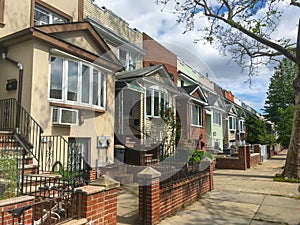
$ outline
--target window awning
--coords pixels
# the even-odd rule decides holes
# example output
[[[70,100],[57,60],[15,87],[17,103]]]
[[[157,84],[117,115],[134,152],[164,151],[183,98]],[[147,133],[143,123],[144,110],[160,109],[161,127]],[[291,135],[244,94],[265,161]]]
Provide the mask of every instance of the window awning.
[[[127,82],[123,81],[118,81],[117,80],[115,89],[119,90],[124,88],[129,89],[133,91],[137,91],[138,92],[143,93],[145,92],[143,88],[141,86]]]

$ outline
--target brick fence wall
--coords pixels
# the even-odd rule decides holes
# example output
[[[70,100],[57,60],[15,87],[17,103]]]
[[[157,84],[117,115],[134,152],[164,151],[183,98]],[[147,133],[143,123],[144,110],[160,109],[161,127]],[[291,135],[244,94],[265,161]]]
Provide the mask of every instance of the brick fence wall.
[[[238,154],[237,157],[217,157],[216,160],[216,168],[223,169],[236,169],[245,170],[259,164],[261,161],[261,152],[260,145],[255,145],[254,148],[254,154],[251,154],[250,150],[250,146],[239,146],[238,150]]]
[[[85,218],[90,225],[115,225],[117,222],[117,192],[120,184],[109,177],[105,175],[103,175],[89,185],[77,189],[77,195],[75,199],[80,199],[79,212],[76,212],[79,218]],[[35,203],[35,197],[31,196],[23,196],[21,197],[13,198],[0,201],[0,224],[14,224],[18,222],[17,219],[14,219],[14,223],[12,213],[9,213],[8,210],[14,212],[19,209],[30,206],[24,213],[24,218],[21,214],[21,221],[25,224],[31,224],[33,215],[32,207]],[[75,201],[73,206],[75,206]]]
[[[214,188],[213,185],[213,171],[216,163],[212,163],[207,170],[202,173],[197,174],[191,176],[186,179],[177,181],[172,183],[168,185],[160,186],[159,177],[160,179],[160,173],[150,167],[149,167],[142,171],[138,175],[140,184],[139,189],[139,224],[157,224],[161,220],[181,209],[186,205],[198,199],[198,198]]]
[[[23,197],[19,197],[3,200],[0,201],[0,224],[14,224],[18,222],[18,218],[13,219],[12,213],[9,213],[8,210],[14,210],[28,206],[32,205],[34,202],[34,197],[30,196],[21,196]],[[31,208],[25,211],[24,210],[24,214],[21,214],[22,221],[26,224],[31,224],[32,218],[32,210]]]

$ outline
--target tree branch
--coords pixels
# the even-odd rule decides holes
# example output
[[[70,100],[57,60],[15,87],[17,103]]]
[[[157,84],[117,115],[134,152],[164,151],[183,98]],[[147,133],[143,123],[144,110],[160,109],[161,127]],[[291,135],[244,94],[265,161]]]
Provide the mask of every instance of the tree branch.
[[[291,0],[291,1],[290,5],[297,6],[295,7],[300,7],[300,2],[299,2],[295,0]]]

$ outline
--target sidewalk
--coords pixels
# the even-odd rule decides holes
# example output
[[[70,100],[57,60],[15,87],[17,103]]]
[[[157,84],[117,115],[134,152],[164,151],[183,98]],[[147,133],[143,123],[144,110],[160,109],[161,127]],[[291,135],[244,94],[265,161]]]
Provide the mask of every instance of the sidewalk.
[[[300,198],[294,198],[299,195],[298,188],[299,184],[280,182],[273,182],[274,175],[281,172],[285,162],[286,150],[277,155],[270,160],[266,161],[254,168],[246,170],[226,170],[216,169],[214,175],[214,184],[215,190],[207,194],[200,200],[188,206],[182,211],[173,216],[161,221],[159,225],[196,225],[203,224],[208,225],[212,224],[217,225],[221,225],[225,224],[232,225],[241,225],[245,224],[252,225],[274,225],[279,224],[300,225]],[[117,220],[119,225],[130,224],[137,224],[138,203],[137,200],[137,190],[136,186],[131,186],[125,188],[118,198],[118,216]]]

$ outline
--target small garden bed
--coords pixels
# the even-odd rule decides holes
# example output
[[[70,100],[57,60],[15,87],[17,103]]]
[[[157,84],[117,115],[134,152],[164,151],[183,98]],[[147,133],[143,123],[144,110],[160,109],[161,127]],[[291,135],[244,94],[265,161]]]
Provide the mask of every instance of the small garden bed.
[[[300,179],[297,179],[284,177],[280,174],[276,174],[273,180],[275,181],[282,182],[298,183],[300,183]]]

